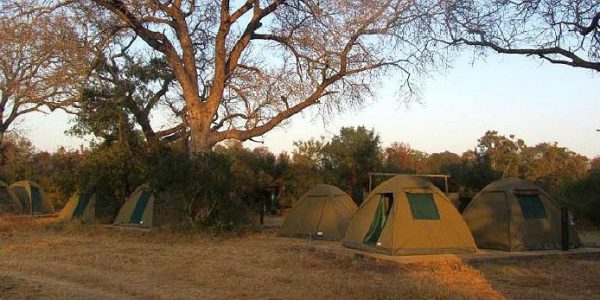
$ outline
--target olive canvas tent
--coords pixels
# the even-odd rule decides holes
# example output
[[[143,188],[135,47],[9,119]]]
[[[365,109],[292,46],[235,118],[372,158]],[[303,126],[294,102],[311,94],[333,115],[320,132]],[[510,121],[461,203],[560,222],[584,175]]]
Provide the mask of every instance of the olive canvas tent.
[[[21,213],[23,208],[18,198],[5,182],[0,180],[0,213]]]
[[[42,187],[33,181],[23,180],[10,185],[10,188],[18,198],[23,208],[23,213],[28,214],[35,215],[54,214],[54,207],[51,201],[46,196]]]
[[[477,194],[464,210],[463,215],[472,232],[479,247],[484,248],[512,251],[532,250],[561,249],[562,243],[561,211],[559,205],[544,191],[530,181],[518,178],[504,178],[490,184]],[[569,224],[569,241],[570,247],[578,247],[581,243],[573,226]]]
[[[149,227],[153,226],[154,204],[155,198],[151,190],[146,186],[140,186],[135,190],[122,206],[116,218],[113,223],[115,225]]]
[[[360,207],[350,222],[344,240],[344,246],[389,255],[409,255],[476,252],[476,246],[473,238],[467,226],[454,205],[439,189],[429,182],[417,176],[405,175],[399,175],[386,180],[374,189]]]
[[[319,184],[310,189],[307,193],[302,196],[299,201],[286,217],[282,226],[279,232],[280,236],[297,237],[304,237],[308,236],[332,240],[338,240],[342,238],[351,218],[358,208],[349,196],[340,189],[334,186],[323,184]]]
[[[96,194],[89,192],[77,192],[71,197],[62,210],[59,215],[59,220],[70,220],[77,219],[87,223],[93,222],[95,218]]]

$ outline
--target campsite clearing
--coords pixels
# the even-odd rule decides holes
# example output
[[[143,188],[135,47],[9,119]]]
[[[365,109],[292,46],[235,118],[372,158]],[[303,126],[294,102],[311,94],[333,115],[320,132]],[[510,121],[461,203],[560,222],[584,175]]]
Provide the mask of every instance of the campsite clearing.
[[[63,226],[38,224],[45,219],[21,219],[9,221],[2,219],[0,225],[0,299],[42,298],[107,299],[138,298],[287,299],[327,298],[332,299],[395,299],[399,298],[460,299],[552,298],[557,299],[587,299],[600,297],[600,257],[572,258],[548,258],[523,261],[482,262],[447,265],[428,265],[408,267],[375,261],[340,257],[303,249],[308,240],[277,238],[274,231],[251,233],[240,237],[220,238],[155,230],[148,232],[111,230],[100,226],[67,225]],[[598,233],[586,233],[581,236],[597,238]]]

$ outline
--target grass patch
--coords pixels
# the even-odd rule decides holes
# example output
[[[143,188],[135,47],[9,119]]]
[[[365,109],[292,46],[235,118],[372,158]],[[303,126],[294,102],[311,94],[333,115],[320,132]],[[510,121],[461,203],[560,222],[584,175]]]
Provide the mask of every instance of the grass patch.
[[[12,299],[95,298],[151,298],[268,299],[476,299],[589,297],[600,294],[600,288],[593,284],[600,275],[600,264],[594,260],[546,259],[524,262],[434,265],[409,268],[370,260],[352,259],[310,250],[305,239],[277,239],[274,231],[252,232],[227,237],[175,231],[165,229],[146,232],[113,230],[104,226],[67,223],[50,225],[26,223],[21,229],[18,222],[12,225],[1,225],[11,233],[3,238],[0,250],[0,292]]]

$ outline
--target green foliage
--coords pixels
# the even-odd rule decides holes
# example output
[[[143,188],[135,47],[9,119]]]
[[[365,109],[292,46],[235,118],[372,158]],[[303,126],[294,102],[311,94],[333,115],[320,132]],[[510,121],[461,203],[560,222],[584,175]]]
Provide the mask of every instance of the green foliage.
[[[556,193],[564,186],[573,181],[576,181],[585,177],[588,166],[588,158],[573,152],[564,147],[559,147],[556,143],[552,144],[548,143],[541,143],[533,147],[528,147],[524,152],[526,162],[523,167],[525,177],[536,180],[540,185],[552,193]]]
[[[141,184],[145,181],[146,168],[144,160],[144,151],[140,148],[130,148],[128,145],[119,143],[114,145],[104,145],[96,146],[92,151],[88,153],[83,161],[78,174],[78,185],[80,190],[91,190],[98,193],[100,199],[95,214],[106,221],[111,220],[116,216],[120,207],[131,193]]]
[[[580,220],[584,220],[596,226],[600,226],[600,170],[590,170],[585,177],[577,181],[567,183],[564,187],[559,198],[564,206],[565,204],[574,211],[576,217]]]
[[[461,206],[459,209],[464,208],[475,194],[490,183],[501,178],[502,173],[492,170],[489,155],[470,150],[463,153],[458,162],[454,161],[455,157],[440,164],[438,170],[432,170],[433,173],[440,173],[450,175],[449,186],[451,192],[459,192]]]
[[[124,139],[92,145],[90,150],[82,152],[59,149],[56,153],[36,152],[28,140],[7,135],[0,177],[9,183],[23,179],[31,179],[41,183],[58,207],[76,190],[93,190],[101,195],[97,213],[107,222],[111,221],[126,198],[141,184],[148,183],[159,195],[156,205],[158,214],[164,213],[163,206],[173,207],[173,219],[189,228],[202,229],[210,228],[220,231],[236,230],[250,223],[253,215],[265,205],[276,213],[278,205],[269,202],[273,193],[281,205],[289,207],[314,184],[327,183],[341,187],[357,200],[361,199],[368,186],[368,171],[384,171],[394,173],[438,173],[451,175],[451,191],[459,190],[463,198],[471,197],[489,183],[515,172],[535,181],[558,198],[564,204],[573,208],[579,218],[584,218],[595,224],[599,224],[599,174],[595,159],[591,161],[592,170],[587,173],[588,159],[554,143],[542,143],[530,148],[514,137],[505,137],[489,130],[479,141],[478,148],[464,152],[461,157],[449,151],[429,154],[411,148],[408,144],[396,143],[382,151],[379,136],[372,130],[358,127],[343,129],[329,141],[318,139],[295,142],[291,156],[284,152],[276,156],[264,147],[249,149],[234,141],[219,145],[213,151],[190,158],[189,153],[183,148],[161,146],[149,148],[137,132],[132,132]],[[172,195],[168,197],[160,197],[163,193]]]
[[[581,155],[575,153],[564,147],[560,147],[557,143],[541,143],[532,147],[527,146],[524,141],[513,136],[506,137],[498,134],[498,131],[488,131],[479,141],[478,147],[482,156],[489,157],[491,169],[497,172],[501,172],[503,177],[513,176],[514,177],[519,176],[533,180],[552,193],[557,193],[563,186],[571,181],[577,180],[583,178],[586,173],[588,163],[588,159]]]
[[[326,176],[328,182],[338,186],[350,194],[354,201],[358,203],[362,202],[363,195],[368,189],[368,172],[377,171],[381,170],[381,142],[379,136],[372,130],[367,130],[363,125],[355,128],[351,127],[345,127],[341,128],[340,133],[332,138],[322,149],[323,162],[323,166]]]
[[[323,140],[311,139],[307,141],[298,141],[294,142],[294,149],[292,152],[291,162],[289,163],[283,176],[286,189],[281,201],[283,206],[291,207],[296,201],[314,185],[324,183],[325,180],[322,168],[322,150],[325,143]]]
[[[410,144],[399,142],[394,142],[383,151],[383,167],[386,173],[402,173],[406,174],[421,173],[423,172],[423,166],[427,157],[427,153],[411,148]]]
[[[0,178],[9,183],[9,184],[13,182],[27,178],[31,178],[34,173],[33,167],[30,163],[35,152],[35,149],[28,139],[12,134],[5,134],[0,155]]]
[[[140,125],[149,142],[157,142],[150,124],[149,117],[150,113],[158,103],[166,98],[168,89],[173,79],[172,71],[163,59],[152,58],[147,60],[137,59],[124,54],[113,58],[101,60],[94,69],[93,75],[81,94],[77,104],[78,111],[72,128],[66,132],[73,135],[81,136],[92,134],[103,139],[105,143],[110,144],[114,141],[127,139],[132,140],[126,135],[138,135],[134,130],[135,120]]]
[[[478,145],[479,151],[490,158],[491,167],[494,171],[501,172],[504,177],[514,177],[519,176],[519,167],[523,159],[521,155],[526,146],[522,139],[517,139],[514,135],[510,135],[508,138],[502,135],[499,135],[497,131],[487,131],[484,136],[478,139]]]
[[[232,162],[228,156],[222,153],[214,152],[202,153],[190,158],[187,152],[164,148],[149,157],[148,179],[151,185],[159,191],[169,191],[173,193],[179,193],[183,195],[180,199],[184,202],[179,204],[191,226],[198,227],[211,227],[221,230],[231,230],[239,228],[249,222],[250,213],[247,195],[243,194],[245,186],[240,186],[232,171]]]

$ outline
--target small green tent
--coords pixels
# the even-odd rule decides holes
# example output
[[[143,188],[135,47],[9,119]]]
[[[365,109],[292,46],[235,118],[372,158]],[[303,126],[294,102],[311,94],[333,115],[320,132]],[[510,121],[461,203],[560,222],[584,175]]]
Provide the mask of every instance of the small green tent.
[[[299,237],[311,236],[313,237],[334,240],[338,240],[342,238],[350,220],[357,209],[356,205],[349,196],[340,189],[334,186],[323,184],[319,184],[310,189],[307,193],[302,196],[299,201],[286,217],[282,226],[279,232],[280,236]]]
[[[89,192],[77,192],[71,197],[62,210],[59,215],[59,220],[67,220],[78,219],[86,223],[90,223],[94,221],[95,217],[96,194]]]
[[[116,218],[113,223],[115,225],[149,227],[153,226],[154,202],[155,198],[151,190],[146,185],[142,185],[135,190],[122,206]]]
[[[35,215],[54,214],[54,207],[52,203],[45,195],[43,188],[38,184],[32,181],[24,180],[11,184],[9,188],[16,194],[23,208],[23,213],[28,214]]]
[[[0,180],[0,213],[15,213],[17,214],[22,212],[23,208],[18,198],[14,193],[4,181]]]
[[[474,240],[466,224],[454,205],[439,189],[429,182],[419,177],[410,175],[399,175],[389,179],[378,186],[372,191],[360,207],[351,221],[344,238],[344,246],[389,255],[409,255],[475,252],[476,248]]]
[[[490,184],[480,191],[465,208],[463,215],[472,232],[479,247],[484,248],[512,251],[554,249],[561,249],[562,234],[560,207],[547,193],[530,181],[518,178],[504,178]],[[578,247],[581,243],[577,234],[572,226],[570,226],[569,242],[571,247]]]

